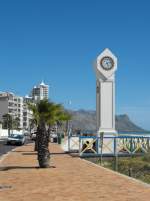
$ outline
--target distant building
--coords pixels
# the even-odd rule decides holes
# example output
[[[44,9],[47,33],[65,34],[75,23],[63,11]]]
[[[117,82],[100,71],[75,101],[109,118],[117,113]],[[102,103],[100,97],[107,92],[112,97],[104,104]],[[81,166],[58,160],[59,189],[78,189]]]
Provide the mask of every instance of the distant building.
[[[28,103],[33,103],[33,101],[32,97],[30,97],[26,95],[24,98],[23,111],[23,128],[28,129],[29,129],[30,125],[30,121],[33,117],[33,114],[31,110],[29,110],[28,105]]]
[[[19,124],[20,124],[19,127],[22,128],[23,128],[23,97],[17,96],[14,94],[10,92],[1,92],[0,95],[0,121],[4,120],[3,119],[3,115],[6,114],[10,114],[12,117],[14,119],[18,117],[20,121]]]
[[[30,96],[26,95],[23,99],[24,99],[24,101],[26,104],[31,103],[33,103],[33,98]]]
[[[47,99],[49,98],[49,85],[47,85],[42,81],[38,86],[34,86],[34,88],[32,90],[31,95],[33,99],[33,101],[35,101],[36,102],[40,100]]]

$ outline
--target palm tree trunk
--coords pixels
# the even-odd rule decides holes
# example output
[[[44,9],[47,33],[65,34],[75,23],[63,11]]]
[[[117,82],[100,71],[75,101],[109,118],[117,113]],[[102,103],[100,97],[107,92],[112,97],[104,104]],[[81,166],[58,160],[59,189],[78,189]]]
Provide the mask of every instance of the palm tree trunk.
[[[10,135],[10,128],[8,128],[8,138]]]
[[[37,130],[35,141],[34,151],[38,151],[38,137],[40,132],[39,128],[40,129],[38,125]]]
[[[50,160],[50,155],[48,147],[49,145],[49,135],[46,129],[45,122],[42,121],[41,120],[40,125],[38,129],[38,141],[37,139],[38,143],[38,159],[40,168],[47,168],[51,166],[49,164]]]
[[[38,151],[38,134],[37,132],[35,142],[34,151]]]

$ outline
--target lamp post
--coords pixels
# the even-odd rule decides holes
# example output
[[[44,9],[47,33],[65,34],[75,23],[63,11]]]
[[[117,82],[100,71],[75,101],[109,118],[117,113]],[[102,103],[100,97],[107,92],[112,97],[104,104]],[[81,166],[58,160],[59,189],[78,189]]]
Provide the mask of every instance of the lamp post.
[[[65,133],[69,135],[70,124],[70,120],[67,120],[66,123],[66,132]],[[65,104],[70,106],[72,103],[72,101],[70,100],[66,102],[67,103]]]

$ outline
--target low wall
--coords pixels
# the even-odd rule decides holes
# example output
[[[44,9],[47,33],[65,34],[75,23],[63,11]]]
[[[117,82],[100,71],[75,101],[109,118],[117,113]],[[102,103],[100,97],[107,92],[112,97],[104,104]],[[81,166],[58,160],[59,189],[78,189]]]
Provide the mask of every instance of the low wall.
[[[0,129],[0,139],[7,138],[8,138],[8,129]],[[21,131],[16,130],[12,130],[11,129],[10,134],[14,133],[19,134],[23,134],[23,133],[22,129]]]

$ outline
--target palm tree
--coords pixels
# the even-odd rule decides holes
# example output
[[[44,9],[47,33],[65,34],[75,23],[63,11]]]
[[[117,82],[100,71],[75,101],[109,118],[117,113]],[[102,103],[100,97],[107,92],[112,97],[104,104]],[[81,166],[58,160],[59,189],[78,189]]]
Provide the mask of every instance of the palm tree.
[[[31,130],[34,128],[36,128],[36,131],[38,129],[39,117],[40,115],[38,111],[38,106],[34,103],[28,103],[28,107],[30,111],[31,110],[33,114],[33,118],[31,119],[29,123],[30,125],[29,124],[30,128],[30,133],[31,135]],[[35,144],[34,151],[37,151],[38,149],[38,143],[37,136],[36,134]]]
[[[3,120],[3,127],[4,129],[8,129],[8,136],[10,136],[10,131],[12,128],[13,120],[11,115],[7,113],[8,114],[5,114],[2,116]]]
[[[13,128],[17,130],[19,130],[20,124],[20,119],[21,118],[17,117],[13,120],[12,124],[13,122]]]
[[[33,118],[29,120],[29,127],[30,135],[31,137],[32,129],[34,132],[35,128],[37,131],[37,120],[34,118]],[[35,144],[34,151],[37,151],[37,145],[38,147],[37,142],[37,137],[35,140]],[[34,111],[34,106],[36,110],[36,107],[33,105],[29,105],[30,109],[32,108]],[[33,115],[35,115],[34,112]]]
[[[29,130],[31,134],[32,130],[33,129],[37,126],[37,123],[35,119],[30,119],[29,122]]]
[[[37,135],[36,139],[38,155],[39,166],[42,168],[48,168],[49,166],[50,157],[50,153],[48,148],[49,144],[49,129],[56,123],[61,121],[65,121],[69,119],[70,119],[70,115],[66,112],[61,104],[56,104],[47,100],[40,100],[36,105],[32,104],[29,105],[29,110],[30,108],[33,112],[34,119],[36,120],[37,124]]]

